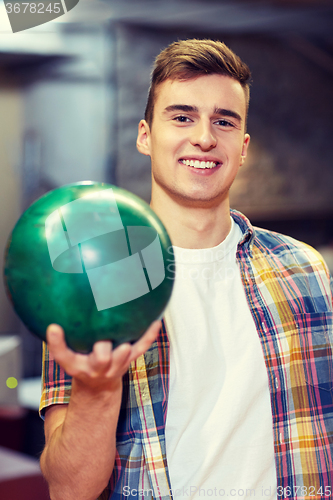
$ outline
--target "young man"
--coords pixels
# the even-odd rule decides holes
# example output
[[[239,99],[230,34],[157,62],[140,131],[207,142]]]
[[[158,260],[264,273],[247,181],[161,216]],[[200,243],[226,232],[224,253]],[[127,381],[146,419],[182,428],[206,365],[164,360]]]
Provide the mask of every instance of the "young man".
[[[44,372],[45,381],[41,407],[45,412],[46,447],[41,458],[42,470],[49,483],[52,500],[143,497],[156,498],[215,496],[281,498],[330,498],[333,473],[332,299],[328,272],[319,254],[311,248],[285,236],[254,228],[242,214],[229,209],[229,189],[247,154],[249,136],[246,132],[250,71],[223,43],[204,40],[174,42],[157,57],[144,121],[140,121],[137,143],[138,150],[152,159],[152,207],[166,226],[174,246],[177,270],[174,292],[162,323],[155,322],[136,344],[120,346],[113,351],[109,342],[97,342],[91,355],[75,354],[67,348],[61,328],[51,324],[47,333],[49,351],[45,349]]]

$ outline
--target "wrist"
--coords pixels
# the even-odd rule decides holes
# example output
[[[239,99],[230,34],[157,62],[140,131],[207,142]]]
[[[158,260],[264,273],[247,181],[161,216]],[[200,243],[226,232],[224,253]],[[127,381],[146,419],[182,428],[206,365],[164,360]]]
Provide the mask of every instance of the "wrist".
[[[110,380],[105,381],[87,381],[79,379],[73,377],[72,382],[72,390],[71,399],[75,399],[79,396],[80,400],[85,399],[87,402],[92,401],[110,401],[116,402],[117,400],[121,402],[122,392],[122,377]]]
[[[113,378],[109,380],[92,379],[88,378],[84,379],[73,377],[72,382],[72,396],[77,390],[81,395],[85,394],[89,397],[97,397],[109,394],[114,394],[114,395],[122,393],[123,383],[122,377]]]

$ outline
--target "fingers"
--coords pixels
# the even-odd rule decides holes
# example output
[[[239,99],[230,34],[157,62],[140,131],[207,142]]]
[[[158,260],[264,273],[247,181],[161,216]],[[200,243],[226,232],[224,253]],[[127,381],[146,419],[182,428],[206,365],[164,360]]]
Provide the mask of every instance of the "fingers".
[[[93,351],[87,355],[74,352],[67,346],[63,329],[59,325],[53,324],[47,328],[46,337],[49,349],[57,363],[62,366],[69,375],[78,377],[83,374],[87,376],[95,377],[101,373],[106,372],[111,364],[112,352],[112,345],[110,341],[101,341],[94,344]]]
[[[46,333],[46,337],[48,345],[53,347],[55,349],[59,348],[64,345],[66,346],[64,332],[62,328],[59,325],[55,324],[50,324],[47,329]]]
[[[71,350],[67,345],[65,339],[65,335],[63,329],[59,325],[55,324],[51,324],[47,329],[46,336],[48,347],[55,360],[58,364],[64,368],[68,375],[74,376],[78,373],[85,370],[85,363],[84,356],[76,353]]]
[[[161,321],[155,321],[150,326],[143,336],[138,341],[132,345],[128,343],[121,344],[113,351],[112,358],[112,365],[108,374],[110,376],[123,376],[129,368],[130,363],[146,352],[157,337],[161,326]]]
[[[66,343],[63,329],[58,325],[56,324],[52,324],[48,326],[46,333],[46,338],[48,347],[54,358],[59,364],[65,368],[73,360],[74,354],[68,347]]]
[[[109,341],[97,341],[93,347],[93,351],[89,355],[91,368],[98,371],[104,367],[106,371],[111,363],[112,351],[112,343]]]
[[[89,356],[90,358],[89,362],[92,369],[99,374],[105,374],[106,378],[118,377],[122,377],[127,370],[130,363],[129,359],[131,351],[131,346],[127,343],[121,345],[112,351],[112,343],[107,341],[100,341],[94,344],[93,351]]]
[[[108,373],[108,376],[113,377],[121,377],[125,374],[129,367],[131,361],[130,357],[131,355],[132,347],[129,343],[125,343],[115,348],[112,354],[112,364]]]
[[[161,327],[161,321],[154,321],[143,336],[133,345],[126,343],[122,344],[113,350],[111,341],[99,341],[94,344],[92,352],[86,355],[74,352],[67,346],[63,329],[59,325],[51,324],[47,329],[46,337],[49,349],[57,363],[61,365],[68,374],[83,380],[100,378],[109,379],[122,377],[128,369],[131,362],[136,359],[148,349],[157,336]]]

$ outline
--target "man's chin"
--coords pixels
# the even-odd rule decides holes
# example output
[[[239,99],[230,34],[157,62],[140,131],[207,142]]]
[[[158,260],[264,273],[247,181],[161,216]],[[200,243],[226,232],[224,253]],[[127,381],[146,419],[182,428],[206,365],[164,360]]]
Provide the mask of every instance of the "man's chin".
[[[212,194],[208,195],[204,195],[201,193],[183,193],[176,191],[172,193],[173,199],[180,205],[191,208],[212,208],[217,207],[224,203],[228,200],[228,191],[221,193]]]

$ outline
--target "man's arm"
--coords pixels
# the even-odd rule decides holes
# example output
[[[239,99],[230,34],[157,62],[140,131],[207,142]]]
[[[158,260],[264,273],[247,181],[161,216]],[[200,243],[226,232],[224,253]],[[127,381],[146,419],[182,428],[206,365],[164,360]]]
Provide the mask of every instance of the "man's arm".
[[[146,351],[157,336],[161,325],[160,322],[154,322],[142,338],[132,345],[123,344],[113,350],[110,342],[102,341],[95,344],[92,352],[87,355],[75,353],[68,348],[65,342],[63,330],[58,325],[52,325],[48,328],[47,335],[48,346],[55,359],[73,379],[71,397],[69,405],[53,405],[45,413],[45,446],[41,459],[41,469],[49,485],[51,500],[71,500],[75,498],[82,500],[95,500],[107,485],[113,469],[116,450],[116,432],[122,396],[122,377],[129,368],[130,363]]]

